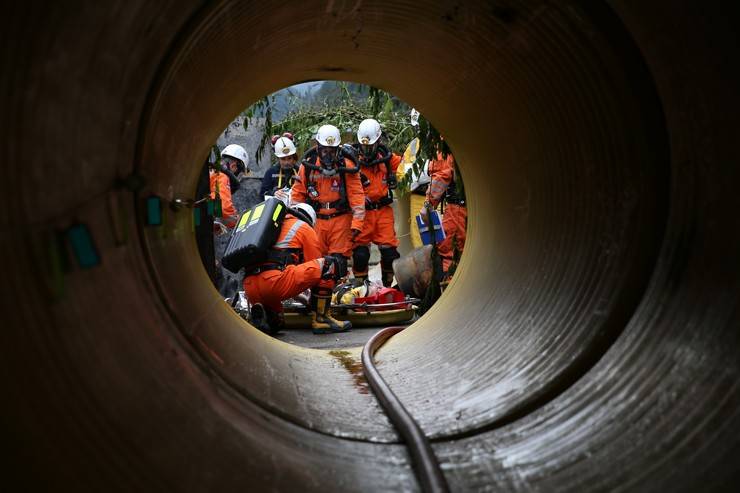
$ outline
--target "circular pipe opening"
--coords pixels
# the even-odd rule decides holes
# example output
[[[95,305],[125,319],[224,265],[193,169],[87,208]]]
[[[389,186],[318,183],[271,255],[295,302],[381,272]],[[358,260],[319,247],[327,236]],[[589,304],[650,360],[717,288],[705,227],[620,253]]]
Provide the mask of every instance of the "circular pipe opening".
[[[291,36],[270,21],[255,25],[251,8],[209,11],[176,48],[150,100],[151,111],[143,127],[139,162],[153,192],[168,198],[193,190],[199,165],[218,131],[249,101],[297,81],[333,77],[374,85],[404,98],[434,122],[456,151],[469,196],[469,244],[456,276],[446,294],[431,312],[383,350],[394,363],[390,380],[433,439],[462,436],[515,419],[559,394],[595,363],[628,322],[648,282],[664,230],[668,177],[661,116],[650,78],[623,33],[596,31],[599,19],[578,8],[517,9],[487,17],[487,21],[517,33],[494,41],[487,51],[471,50],[466,40],[457,40],[431,58],[412,55],[430,49],[429,38],[410,40],[369,6],[354,10],[329,6],[332,14],[320,28],[340,37],[362,22],[362,32],[353,43],[328,43],[314,34],[313,18],[298,19]],[[300,351],[245,329],[217,298],[193,264],[193,243],[185,214],[173,217],[169,235],[142,231],[151,266],[173,318],[220,374],[256,403],[300,425],[332,435],[380,441],[396,440],[369,396],[354,391],[349,375],[324,352]],[[257,51],[236,42],[239,32],[249,32],[262,43]],[[439,36],[452,36],[465,13],[439,25]],[[388,45],[409,45],[405,56],[385,58]],[[213,77],[229,59],[240,60],[228,77]],[[342,64],[317,64],[315,60],[341,60]],[[281,57],[301,50],[315,55]],[[161,163],[179,163],[177,174]],[[187,287],[174,294],[169,285]],[[433,392],[436,403],[423,398]]]
[[[6,224],[24,226],[22,234],[2,237],[16,293],[36,292],[28,272],[48,281],[55,296],[41,309],[14,292],[7,297],[21,309],[9,311],[7,364],[23,370],[23,381],[5,376],[19,467],[99,491],[113,484],[128,491],[156,484],[160,489],[275,488],[391,490],[414,488],[402,446],[371,397],[357,392],[351,376],[325,353],[290,347],[246,329],[213,292],[198,262],[188,216],[167,212],[163,228],[146,228],[135,218],[128,192],[110,191],[111,183],[135,169],[148,181],[146,190],[170,200],[191,192],[206,150],[231,115],[264,93],[299,81],[331,78],[365,82],[397,94],[427,115],[448,138],[462,164],[470,202],[470,226],[465,258],[445,298],[422,320],[379,351],[381,371],[432,439],[452,488],[573,489],[641,486],[720,487],[736,475],[737,432],[737,231],[715,225],[732,224],[737,180],[725,167],[737,157],[730,106],[737,101],[731,77],[721,78],[725,48],[736,46],[736,35],[719,13],[666,4],[508,2],[455,6],[393,2],[308,2],[304,16],[285,3],[239,4],[226,1],[204,7],[132,5],[123,13],[89,7],[73,14],[48,8],[47,16],[35,16],[33,37],[20,14],[8,23],[10,65],[22,67],[5,81],[20,97],[5,99],[16,124],[7,136],[9,161],[23,162],[38,133],[45,135],[45,167],[27,166],[22,199],[7,206]],[[73,267],[55,278],[44,262],[53,231],[65,230],[73,220],[88,224],[104,261],[88,271]],[[627,21],[640,45],[639,51],[612,8]]]

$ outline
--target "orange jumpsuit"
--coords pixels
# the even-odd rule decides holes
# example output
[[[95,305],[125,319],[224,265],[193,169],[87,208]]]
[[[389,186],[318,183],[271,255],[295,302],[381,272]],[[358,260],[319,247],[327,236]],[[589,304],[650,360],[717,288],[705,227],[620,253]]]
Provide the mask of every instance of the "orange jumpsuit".
[[[381,273],[384,286],[391,287],[394,275],[392,264],[394,260],[400,256],[397,251],[398,241],[395,230],[391,191],[388,185],[388,178],[394,179],[401,160],[400,156],[392,154],[388,161],[368,166],[364,164],[372,160],[360,158],[360,171],[364,178],[360,177],[364,183],[366,215],[362,232],[355,239],[353,255],[353,272],[356,278],[367,278],[370,255],[369,244],[374,243],[378,246],[381,256]],[[389,151],[385,150],[377,152],[373,159],[380,159]]]
[[[349,257],[352,252],[352,229],[362,231],[365,216],[364,193],[358,173],[336,173],[332,176],[326,176],[319,171],[309,170],[302,163],[293,185],[291,199],[295,202],[307,203],[315,208],[317,213],[317,219],[315,227],[319,240],[322,255],[338,254],[344,257]],[[329,205],[341,199],[342,175],[345,181],[345,191],[347,203],[341,208],[333,207]],[[308,190],[311,185],[319,194],[316,198],[309,197]],[[348,168],[357,168],[352,161],[345,158],[344,166]],[[317,156],[314,163],[318,167],[320,162]]]
[[[464,204],[451,203],[448,197],[443,216],[443,226],[446,236],[444,240],[438,244],[438,250],[443,262],[443,269],[446,273],[452,264],[454,252],[453,245],[461,255],[464,247],[466,237],[467,215],[467,210]],[[448,153],[447,158],[443,158],[442,153],[438,153],[436,159],[430,161],[428,170],[431,180],[427,192],[427,200],[434,209],[441,202],[449,188],[455,181],[455,161],[453,155]]]
[[[229,180],[228,176],[224,173],[216,172],[211,170],[209,174],[210,186],[210,198],[215,201],[216,193],[220,196],[223,222],[228,228],[233,228],[236,224],[238,217],[237,213],[233,205]]]
[[[368,245],[373,242],[380,247],[388,246],[397,247],[399,243],[395,233],[393,208],[389,204],[380,206],[379,201],[389,197],[389,188],[387,182],[388,173],[395,175],[401,160],[400,156],[393,154],[387,164],[391,168],[386,171],[386,163],[381,163],[369,167],[361,165],[360,170],[368,179],[369,183],[365,188],[366,214],[362,231],[355,241],[355,245]]]
[[[283,310],[282,301],[294,297],[308,289],[317,285],[329,283],[333,286],[333,281],[321,281],[322,264],[319,260],[322,256],[317,235],[311,226],[291,215],[286,214],[276,243],[273,248],[277,250],[301,250],[303,258],[303,263],[297,263],[298,259],[296,254],[292,254],[295,264],[289,265],[283,270],[266,270],[258,274],[247,275],[243,282],[244,289],[251,303],[260,303],[267,309],[280,314]],[[267,263],[262,266],[270,265]]]

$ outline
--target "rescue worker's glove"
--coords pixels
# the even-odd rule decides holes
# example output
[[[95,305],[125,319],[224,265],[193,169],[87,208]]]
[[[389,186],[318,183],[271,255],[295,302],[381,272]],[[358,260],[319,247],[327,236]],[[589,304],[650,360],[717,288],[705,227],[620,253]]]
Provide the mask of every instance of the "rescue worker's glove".
[[[432,209],[431,204],[427,201],[425,201],[419,212],[419,214],[421,217],[423,223],[426,224],[428,220],[428,215],[431,211]]]
[[[338,259],[333,256],[325,256],[321,273],[321,280],[332,280],[337,281],[340,277],[340,267],[338,263]]]
[[[370,181],[369,179],[364,173],[360,172],[360,178],[363,188],[368,188],[366,187],[370,186]]]
[[[360,235],[361,231],[357,229],[352,229],[351,231],[352,237],[351,235],[351,240],[354,242],[359,235]]]
[[[289,205],[290,199],[290,191],[291,190],[286,187],[285,187],[281,189],[277,189],[274,193],[273,196],[284,203]]]

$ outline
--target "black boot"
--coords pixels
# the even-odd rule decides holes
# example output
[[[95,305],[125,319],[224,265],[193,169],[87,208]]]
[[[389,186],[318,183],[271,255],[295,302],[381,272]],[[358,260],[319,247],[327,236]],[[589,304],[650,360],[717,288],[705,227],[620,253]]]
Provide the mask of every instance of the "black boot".
[[[384,287],[392,287],[394,278],[393,261],[401,257],[400,255],[395,247],[385,247],[380,249],[381,259],[382,282]]]
[[[268,316],[264,307],[261,304],[257,303],[252,305],[250,313],[250,322],[254,327],[263,332],[267,334],[272,335],[274,330],[270,327],[268,320]]]

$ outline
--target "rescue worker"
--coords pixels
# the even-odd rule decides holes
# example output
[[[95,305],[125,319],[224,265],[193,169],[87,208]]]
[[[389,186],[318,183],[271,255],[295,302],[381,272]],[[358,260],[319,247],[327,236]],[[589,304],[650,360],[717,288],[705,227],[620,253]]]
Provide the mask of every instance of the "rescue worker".
[[[232,201],[232,191],[229,174],[222,168],[230,170],[233,165],[237,170],[240,166],[246,169],[248,164],[248,157],[246,152],[243,147],[235,144],[229,144],[221,153],[221,161],[222,169],[211,169],[209,173],[210,189],[210,193],[211,199],[220,201],[220,205],[221,213],[215,218],[228,229],[232,229],[236,224],[238,215]]]
[[[291,197],[294,203],[306,203],[313,207],[317,214],[316,230],[319,240],[322,255],[334,256],[338,260],[340,277],[346,276],[348,259],[352,253],[353,243],[362,230],[365,217],[364,194],[354,156],[350,150],[341,145],[340,131],[333,125],[325,125],[319,128],[316,137],[317,145],[304,154],[292,191]],[[316,312],[323,315],[325,320],[334,320],[330,314],[331,289],[326,286],[320,286],[312,291],[312,305],[316,307]],[[342,325],[347,328],[352,327],[348,321]]]
[[[422,218],[426,218],[427,210],[435,209],[439,204],[443,202],[443,216],[442,225],[446,235],[445,239],[438,244],[438,251],[442,261],[442,267],[445,275],[448,279],[454,271],[450,269],[456,265],[463,251],[466,237],[467,213],[465,198],[463,194],[454,157],[450,152],[445,158],[442,152],[438,152],[436,158],[431,160],[428,170],[431,180],[427,191],[426,200],[420,211]]]
[[[284,325],[282,301],[296,296],[306,290],[319,284],[332,287],[338,276],[338,260],[331,256],[322,257],[318,238],[313,228],[316,218],[314,209],[306,204],[296,204],[294,208],[289,208],[283,220],[277,240],[270,252],[268,261],[245,273],[243,285],[248,298],[252,304],[251,319],[253,325],[264,332],[273,335],[280,331]],[[345,329],[338,321],[325,319],[325,314],[317,314],[315,310],[312,314],[312,326],[315,333],[339,332]]]
[[[274,154],[278,159],[278,164],[271,167],[265,172],[260,190],[260,196],[270,195],[275,196],[276,192],[286,188],[290,189],[299,170],[297,152],[291,133],[285,133],[282,137],[278,137],[273,144],[274,148]]]
[[[240,175],[244,175],[249,171],[248,166],[248,157],[245,151],[243,157],[245,161],[226,154],[222,153],[221,166],[221,171],[225,173],[229,178],[232,195],[238,190],[240,189]],[[232,148],[229,152],[236,154],[241,154],[238,149]]]
[[[366,214],[362,231],[355,239],[353,251],[353,274],[356,279],[363,281],[368,278],[368,267],[370,256],[370,244],[375,243],[379,248],[381,259],[382,284],[389,288],[393,282],[393,260],[401,256],[397,249],[399,242],[395,232],[392,190],[396,188],[397,182],[396,174],[402,158],[380,143],[382,131],[379,123],[374,119],[365,119],[360,123],[357,133],[358,143],[354,144],[360,171],[360,176],[365,194],[365,206]]]

